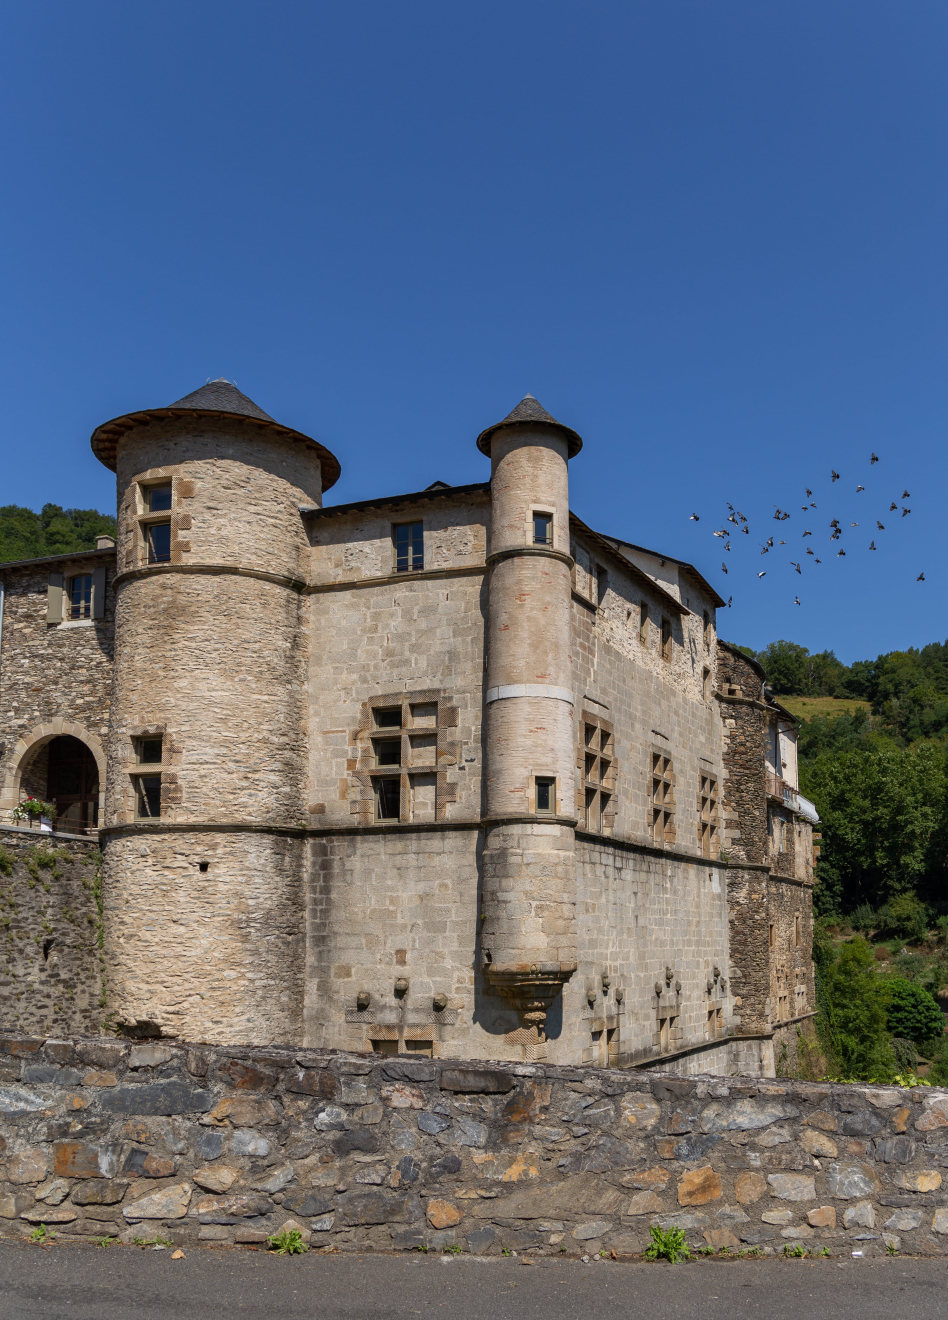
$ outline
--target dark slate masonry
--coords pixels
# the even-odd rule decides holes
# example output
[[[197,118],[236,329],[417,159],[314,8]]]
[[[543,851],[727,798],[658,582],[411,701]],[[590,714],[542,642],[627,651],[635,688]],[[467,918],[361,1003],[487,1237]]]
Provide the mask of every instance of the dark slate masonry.
[[[178,1244],[261,1244],[290,1220],[316,1248],[351,1251],[459,1247],[475,1254],[639,1253],[653,1223],[682,1226],[691,1244],[775,1252],[796,1243],[837,1254],[884,1252],[887,1244],[915,1254],[948,1254],[948,1091],[770,1081],[535,1065],[433,1060],[291,1049],[247,1049],[87,1038],[55,1039],[8,1035],[0,1038],[0,1235],[22,1238],[43,1222],[62,1234],[132,1238],[160,1235]]]

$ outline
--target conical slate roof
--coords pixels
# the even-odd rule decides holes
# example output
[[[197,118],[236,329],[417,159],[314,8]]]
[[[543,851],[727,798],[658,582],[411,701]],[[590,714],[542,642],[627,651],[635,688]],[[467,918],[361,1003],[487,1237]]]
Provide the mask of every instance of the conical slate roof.
[[[274,420],[245,395],[232,383],[222,377],[209,382],[194,392],[169,405],[170,408],[206,411],[217,411],[246,415],[273,422]]]
[[[135,428],[149,425],[152,421],[181,419],[182,414],[190,413],[223,416],[252,422],[264,430],[304,444],[318,452],[321,462],[323,491],[328,490],[339,478],[341,469],[337,458],[319,442],[279,423],[246,396],[232,383],[220,377],[166,407],[129,413],[102,424],[92,433],[91,442],[94,453],[108,467],[115,471],[117,448],[120,437]]]
[[[532,423],[543,423],[546,427],[558,429],[567,440],[568,457],[572,458],[581,450],[583,441],[576,431],[560,423],[546,411],[532,394],[527,394],[513,410],[501,421],[486,429],[477,438],[477,448],[490,457],[490,443],[494,433],[503,428]]]

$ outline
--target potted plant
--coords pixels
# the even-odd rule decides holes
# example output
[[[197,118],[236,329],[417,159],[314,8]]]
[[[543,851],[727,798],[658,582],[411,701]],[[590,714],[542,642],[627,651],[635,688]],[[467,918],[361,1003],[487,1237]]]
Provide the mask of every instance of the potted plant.
[[[51,832],[56,809],[54,804],[29,796],[15,807],[11,813],[14,822],[28,821],[30,828],[38,828],[43,832]]]

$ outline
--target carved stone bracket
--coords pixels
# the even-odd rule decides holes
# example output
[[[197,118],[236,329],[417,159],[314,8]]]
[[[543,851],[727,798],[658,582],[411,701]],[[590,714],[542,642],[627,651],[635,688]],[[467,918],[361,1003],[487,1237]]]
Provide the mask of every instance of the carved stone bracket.
[[[559,964],[539,964],[523,970],[498,967],[493,964],[484,964],[482,971],[492,990],[507,999],[517,1011],[524,1026],[535,1028],[539,1039],[545,1039],[545,1025],[547,1013],[554,1000],[575,971],[575,966],[565,967]]]

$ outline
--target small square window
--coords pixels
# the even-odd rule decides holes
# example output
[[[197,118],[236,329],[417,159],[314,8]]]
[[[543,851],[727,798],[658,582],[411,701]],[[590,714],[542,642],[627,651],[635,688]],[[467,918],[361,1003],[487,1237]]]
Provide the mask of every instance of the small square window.
[[[148,562],[152,564],[170,562],[171,554],[171,522],[150,524],[147,528],[147,538]]]
[[[381,767],[388,766],[397,766],[401,764],[401,739],[378,739],[374,741],[376,765]]]
[[[162,761],[162,745],[163,741],[161,737],[143,737],[135,740],[136,759],[139,765],[160,765]]]
[[[424,566],[423,535],[423,522],[416,522],[397,525],[393,528],[393,535],[395,554],[395,572],[421,571]]]
[[[400,816],[400,779],[396,777],[377,778],[375,786],[376,792],[377,818],[381,820],[391,819],[398,820]]]
[[[390,708],[379,708],[374,711],[375,723],[376,727],[388,729],[401,727],[402,720],[401,707],[392,707]]]
[[[538,777],[535,781],[536,805],[536,813],[541,814],[555,814],[556,808],[555,778]]]
[[[533,538],[534,544],[551,546],[553,542],[553,519],[551,514],[534,512],[533,517]]]
[[[137,814],[139,818],[158,818],[161,814],[161,775],[144,775],[137,777],[136,787],[137,797]]]
[[[73,620],[80,619],[88,619],[92,617],[92,574],[73,576],[68,583],[68,618]]]
[[[170,510],[172,506],[172,488],[170,484],[150,488],[147,493],[148,512],[156,512]]]

